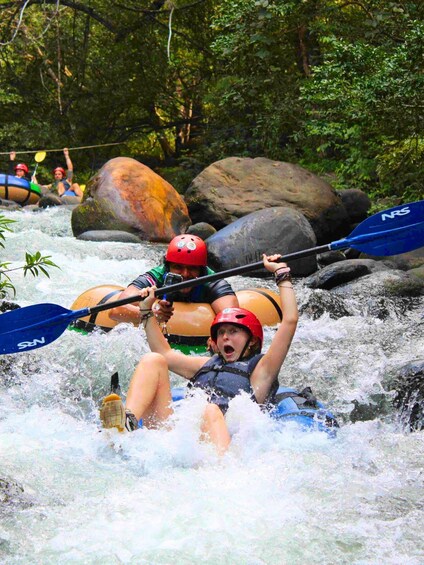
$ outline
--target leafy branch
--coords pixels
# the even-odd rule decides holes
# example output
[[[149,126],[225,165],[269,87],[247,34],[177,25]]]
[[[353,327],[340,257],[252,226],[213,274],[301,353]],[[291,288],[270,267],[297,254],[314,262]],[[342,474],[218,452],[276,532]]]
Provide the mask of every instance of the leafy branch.
[[[10,290],[15,297],[16,293],[16,290],[8,273],[18,270],[23,270],[25,277],[29,272],[33,277],[37,277],[42,274],[50,278],[49,272],[46,267],[53,267],[60,268],[51,260],[51,256],[42,256],[40,252],[38,251],[33,254],[26,252],[25,255],[25,264],[21,266],[9,269],[10,262],[0,262],[0,299],[5,298]],[[0,215],[0,247],[4,249],[5,247],[5,233],[13,231],[10,225],[15,222]]]

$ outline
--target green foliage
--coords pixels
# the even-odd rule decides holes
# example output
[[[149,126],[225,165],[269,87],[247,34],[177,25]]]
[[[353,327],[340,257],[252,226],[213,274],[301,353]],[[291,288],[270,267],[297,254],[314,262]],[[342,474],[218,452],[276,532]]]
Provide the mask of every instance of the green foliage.
[[[49,278],[50,276],[46,267],[55,267],[59,268],[50,258],[50,256],[42,256],[39,251],[32,254],[26,251],[25,256],[25,265],[11,269],[9,268],[10,262],[0,262],[0,299],[5,298],[11,291],[15,296],[16,292],[12,280],[8,273],[23,269],[25,277],[29,273],[34,277],[38,277],[41,273]],[[15,222],[0,215],[0,247],[4,249],[6,244],[6,240],[5,233],[13,231],[11,225]]]
[[[423,194],[423,76],[424,3],[405,0],[370,0],[361,3],[336,0],[223,0],[156,2],[128,0],[125,4],[104,0],[91,0],[89,4],[26,3],[22,0],[0,6],[0,36],[5,44],[0,51],[0,150],[37,150],[125,141],[125,145],[72,152],[77,181],[84,183],[107,159],[128,154],[155,168],[167,167],[166,175],[181,192],[202,167],[227,156],[261,156],[298,163],[319,174],[331,177],[336,188],[356,187],[364,189],[373,197],[396,197],[406,200]],[[52,168],[63,163],[61,154],[49,153],[38,170],[40,181],[50,182]],[[6,166],[6,156],[0,163],[0,171]]]
[[[361,40],[340,38],[333,35],[322,38],[325,48],[325,57],[321,65],[314,69],[312,79],[302,85],[301,91],[306,110],[303,129],[297,136],[309,150],[308,157],[316,161],[324,159],[327,170],[334,170],[339,180],[339,187],[354,187],[368,190],[372,196],[401,195],[404,200],[416,198],[423,194],[424,178],[422,162],[424,127],[422,116],[422,93],[424,89],[424,76],[422,72],[422,48],[424,37],[424,25],[391,3],[391,14],[388,10],[376,14],[373,20],[364,22],[368,31]],[[370,27],[374,30],[370,41]],[[396,29],[392,28],[396,16]]]

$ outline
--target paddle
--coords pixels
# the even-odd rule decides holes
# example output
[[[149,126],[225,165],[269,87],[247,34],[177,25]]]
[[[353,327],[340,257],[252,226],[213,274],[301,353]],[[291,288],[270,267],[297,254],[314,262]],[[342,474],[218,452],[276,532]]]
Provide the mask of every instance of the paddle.
[[[35,178],[35,177],[37,170],[38,164],[44,160],[46,156],[46,152],[44,151],[40,151],[35,154],[34,159],[36,162],[35,168],[31,178]]]
[[[424,200],[414,203],[398,206],[376,214],[368,218],[355,228],[353,232],[347,237],[328,244],[288,254],[282,257],[280,261],[289,261],[331,250],[354,248],[372,255],[385,256],[400,254],[424,246]],[[102,311],[138,301],[140,296],[132,296],[117,301],[73,311],[54,304],[45,303],[17,309],[0,315],[0,353],[5,354],[31,350],[42,347],[56,340],[65,330],[70,322]],[[171,285],[157,289],[155,295],[159,297],[185,288],[192,287],[226,277],[250,272],[262,267],[263,261],[258,262]]]

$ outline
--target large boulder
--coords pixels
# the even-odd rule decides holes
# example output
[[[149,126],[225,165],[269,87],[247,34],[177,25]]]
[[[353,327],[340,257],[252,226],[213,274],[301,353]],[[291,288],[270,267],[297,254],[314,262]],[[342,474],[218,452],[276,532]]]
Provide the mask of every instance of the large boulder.
[[[346,210],[351,224],[355,224],[361,222],[367,218],[369,210],[371,207],[371,201],[367,194],[359,189],[347,189],[337,192]]]
[[[329,290],[333,288],[365,276],[377,271],[391,269],[384,262],[377,262],[370,259],[348,259],[343,261],[330,264],[323,268],[306,279],[305,285],[311,288]]]
[[[328,183],[299,166],[283,162],[274,161],[264,158],[247,158],[231,157],[214,163],[201,172],[192,182],[187,191],[185,197],[193,223],[207,221],[219,230],[235,220],[253,212],[266,208],[283,206],[292,208],[302,213],[310,222],[319,243],[326,243],[334,238],[346,235],[349,224],[347,213],[340,198]]]
[[[175,189],[166,181],[148,167],[131,158],[119,157],[107,162],[91,180],[86,190],[84,203],[74,210],[72,216],[72,227],[75,237],[88,230],[120,230],[135,234],[142,240],[169,242],[175,235],[182,234],[191,223],[185,202]]]
[[[225,270],[261,261],[263,253],[279,253],[283,255],[314,247],[316,243],[315,235],[309,223],[301,213],[291,208],[279,207],[273,207],[254,212],[241,218],[217,232],[206,240],[208,251],[208,263],[217,270]],[[317,267],[315,255],[289,262],[293,274],[300,276],[308,275],[315,271]],[[254,271],[255,275],[267,273],[263,268],[260,272]]]

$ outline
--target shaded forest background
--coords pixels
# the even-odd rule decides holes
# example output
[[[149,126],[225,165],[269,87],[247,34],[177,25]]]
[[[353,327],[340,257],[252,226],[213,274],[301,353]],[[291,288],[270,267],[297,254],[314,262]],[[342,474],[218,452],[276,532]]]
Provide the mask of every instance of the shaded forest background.
[[[78,182],[83,183],[107,160],[116,156],[130,156],[152,167],[182,192],[202,169],[214,161],[230,156],[260,156],[296,163],[328,179],[335,188],[361,188],[374,199],[387,198],[400,203],[424,197],[424,111],[424,2],[375,0],[363,1],[315,0],[126,0],[13,0],[0,3],[0,152],[48,149],[120,143],[94,148],[71,151]],[[38,169],[39,181],[50,180],[52,167],[64,162],[60,151],[49,153]],[[34,166],[34,154],[19,154],[18,159]],[[7,168],[8,154],[0,155],[0,171]]]

